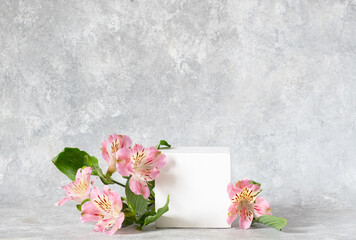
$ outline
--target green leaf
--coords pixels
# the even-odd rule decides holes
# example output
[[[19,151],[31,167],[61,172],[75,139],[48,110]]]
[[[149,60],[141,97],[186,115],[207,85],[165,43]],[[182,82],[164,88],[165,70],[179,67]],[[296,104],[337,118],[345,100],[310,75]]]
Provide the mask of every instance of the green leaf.
[[[81,212],[82,211],[81,208],[83,204],[89,201],[90,201],[90,199],[86,199],[84,200],[83,200],[81,204],[77,204],[76,206],[79,211]]]
[[[162,208],[159,208],[155,214],[156,215],[148,216],[144,219],[144,222],[142,226],[141,227],[145,226],[155,221],[165,213],[169,210],[169,195],[168,195],[166,203]]]
[[[152,211],[149,211],[142,215],[140,219],[136,222],[138,224],[142,227],[146,218],[149,216],[152,216],[156,214],[154,210],[150,210]]]
[[[146,211],[148,202],[142,195],[137,195],[131,191],[130,187],[129,186],[129,180],[127,180],[125,190],[126,198],[129,205],[131,205],[131,206],[136,214],[140,215],[142,214]]]
[[[78,169],[82,168],[86,166],[89,167],[93,167],[92,175],[98,175],[97,170],[97,169],[101,169],[98,166],[98,161],[95,157],[91,156],[87,153],[78,149],[79,148],[65,148],[62,152],[57,155],[52,161],[58,169],[73,181],[75,180],[75,177]]]
[[[165,140],[160,140],[160,143],[155,147],[159,150],[160,149],[167,149],[171,147],[171,145]],[[164,146],[166,147],[161,147],[161,145]]]
[[[250,180],[249,183],[252,184],[259,185],[257,186],[261,187],[261,184],[252,180]]]
[[[131,225],[134,223],[135,223],[136,219],[135,213],[133,212],[125,202],[123,202],[123,207],[122,211],[124,212],[125,218],[122,224],[123,227]]]
[[[272,227],[280,231],[281,231],[282,228],[287,224],[287,220],[281,217],[267,215],[263,215],[256,219],[254,222],[261,223],[268,226]]]

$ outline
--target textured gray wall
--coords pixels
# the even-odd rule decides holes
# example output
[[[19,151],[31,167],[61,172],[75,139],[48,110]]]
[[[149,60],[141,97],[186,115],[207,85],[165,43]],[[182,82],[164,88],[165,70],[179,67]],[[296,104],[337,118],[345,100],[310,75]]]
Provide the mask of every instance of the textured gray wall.
[[[343,204],[348,207],[356,197],[356,1],[177,1],[167,2],[130,0],[112,1],[12,1],[4,0],[0,7],[0,107],[0,202],[37,200],[54,201],[64,196],[60,186],[67,183],[66,177],[57,171],[50,160],[66,146],[77,146],[100,158],[100,142],[113,132],[130,135],[134,141],[153,146],[163,137],[176,146],[231,146],[233,180],[248,177],[263,183],[264,189],[263,195],[275,205]]]

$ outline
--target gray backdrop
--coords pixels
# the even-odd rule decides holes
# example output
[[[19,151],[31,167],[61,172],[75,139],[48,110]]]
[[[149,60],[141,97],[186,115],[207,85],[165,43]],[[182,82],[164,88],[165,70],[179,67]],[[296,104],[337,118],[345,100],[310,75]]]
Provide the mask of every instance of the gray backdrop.
[[[67,178],[58,171],[51,162],[52,158],[66,146],[78,147],[100,158],[100,143],[111,133],[127,134],[136,142],[154,146],[160,139],[167,139],[173,146],[229,146],[231,150],[233,179],[250,178],[263,183],[263,196],[270,200],[272,207],[278,205],[328,205],[349,206],[356,198],[356,123],[356,1],[146,1],[135,0],[107,1],[14,1],[4,0],[0,7],[0,103],[0,202],[57,201],[64,195],[60,186],[68,183]],[[205,179],[196,179],[203,184]]]

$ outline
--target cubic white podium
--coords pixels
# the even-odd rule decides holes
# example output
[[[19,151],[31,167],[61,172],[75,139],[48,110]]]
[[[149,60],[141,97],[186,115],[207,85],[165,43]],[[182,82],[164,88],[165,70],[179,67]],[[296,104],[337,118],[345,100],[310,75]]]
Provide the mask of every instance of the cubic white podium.
[[[165,203],[168,195],[170,195],[169,211],[159,218],[156,222],[156,227],[195,228],[228,228],[231,226],[226,223],[228,208],[230,204],[230,200],[226,191],[228,183],[231,182],[231,174],[230,151],[228,147],[178,147],[161,151],[167,156],[167,163],[164,167],[160,169],[160,173],[155,183],[156,209],[162,207]]]

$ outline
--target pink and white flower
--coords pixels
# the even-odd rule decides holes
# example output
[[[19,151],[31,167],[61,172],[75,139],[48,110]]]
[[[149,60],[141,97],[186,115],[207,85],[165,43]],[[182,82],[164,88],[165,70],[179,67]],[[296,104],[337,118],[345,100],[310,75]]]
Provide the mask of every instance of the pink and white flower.
[[[130,174],[127,171],[127,165],[130,160],[130,149],[132,142],[130,138],[126,135],[111,134],[108,139],[103,141],[101,145],[101,153],[103,157],[107,162],[109,166],[108,171],[109,175],[113,173],[117,170],[120,175],[127,176]]]
[[[234,185],[231,183],[228,184],[227,191],[232,203],[228,210],[228,214],[227,223],[230,224],[236,219],[237,215],[240,215],[239,225],[242,229],[246,229],[250,227],[252,222],[253,218],[257,218],[262,215],[271,215],[270,206],[268,201],[261,197],[257,197],[257,195],[260,191],[260,186],[252,183],[249,179],[244,179],[239,181]]]
[[[137,144],[132,147],[131,152],[131,156],[130,161],[127,167],[128,172],[132,174],[132,176],[129,181],[129,185],[131,190],[137,195],[142,195],[146,199],[150,196],[150,191],[147,183],[157,178],[159,174],[159,169],[163,167],[166,163],[166,156],[159,151],[154,147],[145,148],[141,145]]]
[[[120,195],[118,193],[111,191],[107,185],[105,185],[102,193],[98,188],[94,187],[90,195],[90,201],[83,204],[82,209],[81,219],[82,223],[91,222],[97,222],[95,226],[94,231],[99,232],[104,232],[111,235],[115,233],[121,226],[124,220],[124,213],[120,210],[122,210],[122,203]]]
[[[87,167],[83,169],[78,169],[77,173],[76,174],[76,180],[67,185],[62,187],[66,192],[68,196],[68,197],[62,199],[58,202],[54,204],[57,206],[59,206],[70,200],[73,200],[80,203],[84,200],[89,198],[89,196],[93,181],[90,181],[91,171],[92,173],[92,169],[91,167]]]

